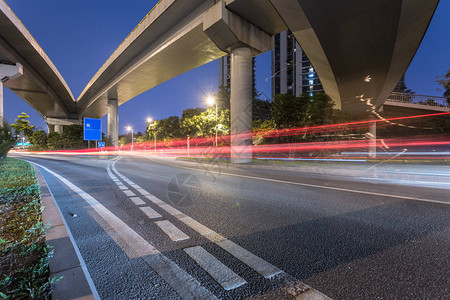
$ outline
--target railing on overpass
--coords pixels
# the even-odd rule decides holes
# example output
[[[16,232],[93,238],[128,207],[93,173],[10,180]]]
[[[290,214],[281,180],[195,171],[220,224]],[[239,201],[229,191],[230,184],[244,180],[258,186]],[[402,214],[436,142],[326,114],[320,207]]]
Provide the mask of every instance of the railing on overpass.
[[[385,104],[391,104],[398,103],[411,104],[419,106],[429,106],[443,108],[450,108],[450,99],[443,97],[430,96],[424,95],[420,95],[407,93],[393,92],[388,98],[385,102]]]

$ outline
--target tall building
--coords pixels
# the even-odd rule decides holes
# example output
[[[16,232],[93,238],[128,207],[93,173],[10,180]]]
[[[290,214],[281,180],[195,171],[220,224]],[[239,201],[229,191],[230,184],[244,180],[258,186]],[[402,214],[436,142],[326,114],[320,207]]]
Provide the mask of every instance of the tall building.
[[[274,36],[273,40],[272,55],[272,101],[276,94],[285,94],[289,93],[298,97],[303,93],[311,95],[316,92],[324,92],[323,88],[318,76],[309,60],[289,30]],[[229,92],[230,86],[230,54],[219,59],[219,91],[224,90]],[[255,59],[253,59],[253,93],[256,97],[255,80]]]
[[[311,96],[316,92],[323,92],[323,88],[318,76],[306,55],[301,48],[290,31],[286,31],[274,36],[273,40],[272,63],[272,98],[273,100],[276,94],[292,94],[297,97],[304,93]]]
[[[225,88],[229,89],[230,87],[230,55],[227,55],[220,58],[219,59],[219,88]]]

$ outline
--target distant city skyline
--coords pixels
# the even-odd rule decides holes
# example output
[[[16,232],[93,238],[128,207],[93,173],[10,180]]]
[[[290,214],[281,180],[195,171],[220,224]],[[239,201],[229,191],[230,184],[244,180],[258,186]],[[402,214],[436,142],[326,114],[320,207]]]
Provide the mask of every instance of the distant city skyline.
[[[16,1],[6,0],[6,2],[30,32],[59,70],[69,86],[76,99],[85,86],[116,48],[157,2],[158,0],[134,1],[133,5],[100,0],[93,2],[85,0],[67,2],[63,1],[45,0],[40,1],[30,0]],[[181,75],[146,92],[119,107],[119,134],[126,133],[125,126],[132,126],[135,132],[144,130],[147,117],[158,119],[180,114],[184,109],[192,107],[205,107],[203,100],[206,95],[217,92],[218,72],[218,60]],[[450,66],[449,54],[450,42],[446,37],[450,22],[447,13],[450,9],[450,1],[441,1],[421,45],[406,74],[406,86],[418,94],[442,95],[443,91],[437,91],[440,86],[435,81],[437,76],[444,75]],[[5,87],[5,97],[4,102],[6,119],[12,123],[21,112],[29,113],[32,124],[39,128],[46,129],[46,124],[40,115],[30,106]],[[269,98],[272,91],[271,51],[256,57],[256,89]],[[103,131],[106,132],[106,118],[103,117]]]

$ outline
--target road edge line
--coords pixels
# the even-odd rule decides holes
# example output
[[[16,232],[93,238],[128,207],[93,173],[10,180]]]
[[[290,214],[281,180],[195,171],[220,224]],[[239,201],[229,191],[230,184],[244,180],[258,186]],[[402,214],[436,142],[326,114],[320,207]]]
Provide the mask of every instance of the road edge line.
[[[334,187],[317,185],[313,184],[302,183],[290,181],[286,181],[268,178],[251,176],[238,174],[234,174],[222,172],[213,171],[209,170],[202,170],[190,167],[180,166],[176,166],[169,164],[163,163],[141,155],[136,155],[136,157],[140,157],[149,160],[154,163],[165,165],[170,167],[187,169],[192,170],[199,172],[212,173],[220,175],[224,175],[258,180],[278,183],[295,185],[302,186],[340,191],[344,192],[364,194],[377,196],[388,197],[406,200],[410,200],[423,202],[434,203],[439,204],[450,205],[450,202],[446,202],[437,200],[416,198],[414,197],[395,195],[365,191],[349,189]]]
[[[140,248],[138,253],[144,262],[146,262],[153,270],[157,274],[173,289],[173,291],[183,298],[200,299],[218,299],[210,290],[203,286],[200,282],[174,262],[164,255],[151,244],[136,232],[123,221],[105,207],[96,199],[63,176],[43,166],[36,163],[31,163],[41,168],[59,180],[64,185],[77,194],[88,204],[110,225],[109,221],[113,221],[128,232],[134,233],[133,236],[127,236],[128,240],[133,239],[133,242],[146,243],[146,246],[151,248],[150,251],[143,251]],[[99,210],[105,210],[101,214]],[[132,251],[137,251],[134,247]],[[181,281],[185,284],[180,284]]]
[[[60,208],[56,201],[53,193],[44,176],[35,163],[25,160],[28,162],[33,165],[33,166],[40,176],[37,176],[38,181],[40,186],[40,191],[42,186],[45,186],[48,190],[53,203],[49,203],[50,205],[54,205],[58,211],[61,219],[64,225],[70,240],[79,262],[82,270],[85,276],[85,278],[91,290],[92,296],[96,299],[101,299],[96,288],[91,276],[88,270],[85,262],[81,255],[81,253],[68,226]]]

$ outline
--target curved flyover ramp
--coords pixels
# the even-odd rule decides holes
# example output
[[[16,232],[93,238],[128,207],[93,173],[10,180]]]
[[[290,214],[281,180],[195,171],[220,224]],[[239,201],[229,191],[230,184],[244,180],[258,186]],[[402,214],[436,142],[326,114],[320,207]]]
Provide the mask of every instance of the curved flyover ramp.
[[[24,100],[40,113],[47,121],[51,118],[76,118],[76,110],[74,98],[68,86],[54,65],[42,49],[21,22],[4,2],[0,0],[0,63],[8,65],[14,65],[19,62],[23,67],[23,75],[15,79],[7,80],[4,85]]]
[[[197,0],[182,1],[172,0],[162,0],[155,6],[120,45],[90,81],[77,100],[79,109],[80,117],[86,116],[99,118],[108,113],[107,100],[117,100],[119,105],[148,90],[179,75],[216,59],[226,54],[220,50],[216,46],[203,31],[203,13],[215,3],[213,1]]]
[[[316,70],[327,94],[331,96],[339,108],[350,113],[355,116],[365,117],[371,110],[380,108],[407,69],[419,46],[437,6],[439,0],[342,0],[338,1],[328,0],[269,0],[292,32],[312,63]]]

